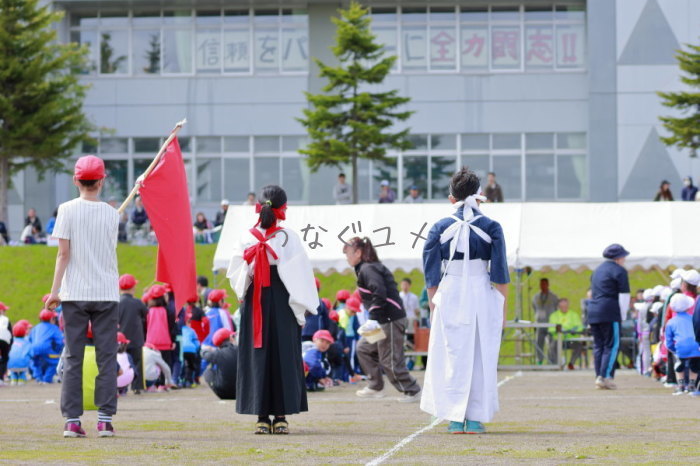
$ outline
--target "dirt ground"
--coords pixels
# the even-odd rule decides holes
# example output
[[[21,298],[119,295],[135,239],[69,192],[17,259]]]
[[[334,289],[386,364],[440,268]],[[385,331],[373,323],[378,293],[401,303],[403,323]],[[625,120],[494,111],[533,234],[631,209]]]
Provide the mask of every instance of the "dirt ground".
[[[383,400],[361,400],[352,393],[359,387],[349,385],[310,395],[310,412],[290,418],[291,436],[259,436],[252,435],[254,417],[235,415],[234,402],[221,402],[205,387],[159,394],[130,395],[119,400],[119,414],[115,418],[116,438],[98,439],[95,430],[96,412],[89,412],[82,418],[89,437],[85,439],[63,439],[59,402],[60,385],[40,386],[32,384],[24,387],[0,387],[0,462],[21,464],[60,463],[154,464],[172,460],[182,464],[227,463],[364,464],[380,457],[404,439],[431,423],[430,417],[420,411],[417,404],[406,405],[396,402],[393,388]],[[625,463],[696,463],[700,457],[700,399],[683,396],[671,396],[671,390],[629,371],[618,374],[618,391],[595,391],[591,371],[564,373],[526,372],[507,381],[500,389],[501,410],[485,435],[447,435],[445,423],[422,433],[387,459],[386,463],[402,464]],[[515,375],[501,372],[499,380]]]

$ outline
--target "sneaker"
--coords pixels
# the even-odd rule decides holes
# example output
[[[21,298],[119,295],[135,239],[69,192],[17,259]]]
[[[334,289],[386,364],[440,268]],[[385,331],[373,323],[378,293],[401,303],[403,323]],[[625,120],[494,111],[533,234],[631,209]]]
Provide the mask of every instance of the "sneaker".
[[[615,390],[618,388],[617,387],[612,378],[604,378],[603,381],[606,389],[611,390]]]
[[[97,427],[99,437],[114,437],[115,434],[113,426],[111,422],[98,422]]]
[[[605,383],[603,378],[602,376],[598,376],[595,381],[595,385],[597,389],[606,389]]]
[[[448,430],[447,428],[448,433],[453,434],[465,434],[465,422],[459,422],[451,421],[448,426]]]
[[[689,392],[689,396],[696,397],[700,397],[700,390],[695,390],[697,391]]]
[[[79,423],[73,422],[67,422],[64,427],[64,431],[63,434],[64,438],[82,438],[86,437],[86,434]]]
[[[403,396],[399,397],[397,401],[401,402],[402,403],[411,403],[415,402],[420,401],[422,392],[419,390],[418,392],[412,395],[407,394],[403,394]]]
[[[10,385],[12,386],[16,386],[17,384],[17,380],[13,380],[15,379],[11,380]]]
[[[17,386],[24,386],[25,384],[25,382],[21,380],[20,379],[17,383]]]
[[[383,398],[385,395],[383,391],[384,390],[375,390],[368,388],[370,387],[366,387],[355,392],[358,397],[367,398]]]
[[[671,394],[675,396],[679,395],[683,395],[687,391],[685,386],[681,385],[679,385],[676,389],[676,390]]]
[[[575,370],[575,366],[573,364],[569,363],[567,366],[568,370]]]
[[[674,388],[679,384],[671,382],[666,382],[662,385],[666,388]]]
[[[134,395],[139,395],[141,394],[141,390],[140,389],[136,389],[134,390],[133,391]]]
[[[466,434],[481,434],[486,432],[484,425],[480,422],[467,420],[465,423],[465,429],[464,429]]]

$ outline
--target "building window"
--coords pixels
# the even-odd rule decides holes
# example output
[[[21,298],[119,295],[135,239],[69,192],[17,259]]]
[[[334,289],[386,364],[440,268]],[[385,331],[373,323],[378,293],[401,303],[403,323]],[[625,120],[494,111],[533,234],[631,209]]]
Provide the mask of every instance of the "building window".
[[[476,73],[581,70],[585,68],[585,4],[563,5],[544,1],[541,5],[509,5],[448,7],[425,7],[372,8],[372,28],[385,52],[400,56],[393,71],[405,73],[428,72],[451,72]]]
[[[84,73],[104,75],[146,75],[241,74],[307,73],[309,60],[308,18],[305,10],[288,8],[276,9],[210,9],[148,10],[138,9],[122,11],[69,11],[70,41],[87,45],[89,49],[89,64]]]

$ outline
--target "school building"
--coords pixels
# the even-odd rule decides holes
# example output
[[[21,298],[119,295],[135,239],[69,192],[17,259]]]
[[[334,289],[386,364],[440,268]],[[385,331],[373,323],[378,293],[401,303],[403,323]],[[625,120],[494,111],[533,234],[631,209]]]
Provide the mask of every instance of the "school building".
[[[416,146],[381,163],[361,161],[357,181],[362,202],[376,202],[380,180],[388,179],[401,198],[411,185],[418,185],[427,201],[445,201],[450,174],[460,165],[469,165],[481,175],[494,171],[508,201],[586,201],[651,200],[662,179],[670,180],[675,197],[679,197],[682,176],[700,174],[700,168],[686,153],[667,148],[658,139],[663,132],[657,116],[672,113],[662,105],[655,91],[681,89],[674,53],[682,44],[699,42],[700,2],[689,0],[500,0],[422,1],[397,0],[365,2],[371,8],[374,31],[388,52],[400,57],[384,86],[411,98],[410,109],[416,111],[408,123]],[[346,1],[186,0],[175,1],[59,0],[53,4],[67,13],[59,31],[60,39],[89,45],[91,62],[83,80],[91,85],[84,109],[102,132],[95,147],[83,147],[80,153],[96,153],[107,161],[109,179],[104,197],[120,203],[178,119],[188,118],[180,139],[186,160],[193,210],[213,214],[223,197],[236,204],[264,184],[279,183],[287,190],[291,204],[329,204],[338,169],[329,167],[312,174],[297,150],[306,143],[305,131],[297,120],[306,104],[304,92],[319,92],[323,86],[312,58],[331,63],[335,28],[330,19]],[[10,224],[16,240],[26,210],[33,206],[47,220],[55,206],[75,195],[68,175],[58,175],[39,181],[32,169],[16,175],[10,198]]]

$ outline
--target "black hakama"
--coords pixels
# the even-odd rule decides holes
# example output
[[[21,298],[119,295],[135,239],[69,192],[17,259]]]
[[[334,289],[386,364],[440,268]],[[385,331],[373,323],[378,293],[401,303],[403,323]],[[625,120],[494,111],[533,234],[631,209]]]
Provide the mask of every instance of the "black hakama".
[[[239,335],[237,392],[236,413],[263,416],[282,416],[308,411],[308,407],[301,347],[301,328],[289,304],[289,294],[280,278],[276,266],[270,266],[271,287],[262,288],[262,348],[254,348],[253,321],[253,283],[250,284],[245,300],[241,307],[241,317]]]

